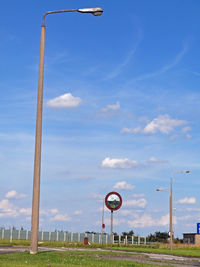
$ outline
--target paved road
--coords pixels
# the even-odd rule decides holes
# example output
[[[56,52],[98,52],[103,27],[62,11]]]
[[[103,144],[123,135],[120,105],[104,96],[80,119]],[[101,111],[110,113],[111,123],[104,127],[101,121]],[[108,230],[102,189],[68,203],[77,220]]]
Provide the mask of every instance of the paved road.
[[[136,252],[137,254],[130,252],[121,251],[117,250],[113,250],[113,255],[99,255],[101,254],[96,255],[100,258],[130,261],[146,263],[152,264],[156,266],[168,265],[172,266],[181,267],[181,266],[186,267],[198,266],[200,267],[200,258],[191,257],[179,256],[168,255],[164,254],[160,254],[146,253]],[[39,251],[80,251],[80,257],[81,255],[82,257],[81,251],[109,251],[98,248],[98,249],[71,248],[67,248],[65,247],[61,248],[57,248],[39,247]],[[12,253],[29,251],[30,247],[16,246],[0,246],[0,254],[7,254]],[[95,255],[91,254],[91,256],[95,257]]]

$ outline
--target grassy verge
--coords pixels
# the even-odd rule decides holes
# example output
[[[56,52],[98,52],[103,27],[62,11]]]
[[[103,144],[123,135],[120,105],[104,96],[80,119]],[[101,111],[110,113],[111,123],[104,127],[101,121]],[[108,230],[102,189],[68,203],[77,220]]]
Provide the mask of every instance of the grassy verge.
[[[87,266],[91,267],[95,266],[122,267],[129,267],[133,266],[138,267],[152,267],[156,265],[141,263],[137,263],[130,261],[123,261],[119,260],[105,259],[101,257],[102,253],[98,253],[92,254],[89,252],[85,252],[78,255],[70,251],[71,252],[41,252],[36,255],[30,255],[28,252],[24,253],[16,253],[4,255],[0,255],[0,267],[21,267],[26,266],[33,267],[31,266],[38,267],[44,266],[49,267],[53,267],[60,266],[58,267],[66,266],[70,267],[81,266]]]
[[[161,245],[156,245],[154,246],[138,246],[120,247],[115,247],[116,251],[117,250],[131,251],[138,252],[157,253],[164,254],[178,255],[183,256],[200,257],[200,247],[194,246],[183,246],[179,247],[179,246],[174,247],[172,251],[167,247],[165,247]]]
[[[141,245],[139,246],[135,245],[123,246],[114,245],[113,248],[115,250],[121,250],[133,252],[138,252],[157,253],[170,254],[174,255],[187,256],[200,257],[200,247],[189,245],[174,245],[174,248],[171,252],[168,245],[156,244],[154,245]],[[109,244],[107,245],[102,246],[99,244],[84,245],[83,243],[71,243],[52,241],[51,242],[47,241],[42,241],[44,242],[39,242],[39,246],[50,247],[72,247],[77,248],[75,247],[88,248],[101,248],[108,249],[110,248]],[[30,241],[22,240],[14,240],[11,244],[9,240],[0,240],[0,246],[11,245],[28,246],[30,245]]]

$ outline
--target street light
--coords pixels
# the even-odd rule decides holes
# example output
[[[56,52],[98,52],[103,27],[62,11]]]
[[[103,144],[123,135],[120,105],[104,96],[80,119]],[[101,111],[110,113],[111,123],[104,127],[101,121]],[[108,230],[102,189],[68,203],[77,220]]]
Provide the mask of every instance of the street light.
[[[31,232],[31,241],[30,254],[36,254],[38,250],[38,239],[39,217],[39,210],[40,188],[40,180],[41,158],[41,151],[42,129],[42,118],[43,96],[43,87],[44,65],[44,59],[45,37],[45,19],[47,15],[57,13],[75,12],[86,13],[90,13],[96,16],[100,16],[103,12],[102,8],[86,8],[82,9],[76,9],[68,10],[52,11],[46,12],[43,16],[43,20],[41,28],[40,50],[39,67],[38,89],[37,104],[36,130],[35,143],[34,171],[33,186],[32,209]]]
[[[174,237],[173,228],[173,217],[172,210],[173,212],[172,203],[172,177],[174,174],[183,173],[190,173],[190,171],[188,170],[183,170],[181,171],[177,171],[179,172],[172,173],[171,178],[170,194],[169,203],[170,214],[169,221],[169,226],[170,242],[170,250],[174,249],[173,248],[173,235]],[[159,192],[166,192],[167,190],[167,188],[157,188],[156,191]]]
[[[191,171],[187,170],[183,170],[181,171],[177,171],[179,172],[172,173],[171,178],[170,193],[170,197],[169,201],[170,211],[169,226],[170,240],[170,250],[174,249],[173,248],[173,235],[174,237],[173,228],[173,218],[172,209],[173,211],[172,204],[172,181],[173,183],[172,177],[174,174],[183,173],[188,173]]]

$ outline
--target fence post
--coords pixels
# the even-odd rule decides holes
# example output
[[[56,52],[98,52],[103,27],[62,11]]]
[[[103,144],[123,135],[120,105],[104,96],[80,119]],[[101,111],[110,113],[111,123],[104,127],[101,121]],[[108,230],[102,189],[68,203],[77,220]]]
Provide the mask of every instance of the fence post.
[[[59,232],[57,230],[56,237],[56,241],[58,241],[59,236]]]
[[[64,232],[64,242],[66,242],[66,232]]]
[[[144,237],[144,243],[146,246],[146,237]]]
[[[5,230],[6,229],[2,228],[2,239],[4,239],[4,234]]]
[[[51,232],[49,232],[49,241],[51,241]]]
[[[20,240],[20,232],[22,231],[18,230],[18,240]]]
[[[94,233],[92,233],[92,243],[94,243]]]
[[[78,233],[78,242],[80,242],[80,233]]]
[[[26,240],[28,240],[28,230],[26,230]]]
[[[71,231],[71,242],[73,242],[73,233]]]
[[[112,239],[112,244],[114,244],[114,233],[112,236],[113,240]]]
[[[108,235],[106,233],[106,245],[108,242]]]
[[[101,235],[99,233],[99,241],[98,241],[100,245],[101,243]],[[102,237],[103,239],[103,236]]]
[[[138,245],[140,245],[140,236],[138,236]]]
[[[44,238],[44,232],[42,230],[41,235],[41,239],[43,242]]]
[[[126,247],[128,242],[127,238],[127,234],[125,237],[125,241]]]
[[[132,246],[134,243],[134,236],[132,234]]]
[[[13,229],[11,227],[10,232],[10,243],[12,243],[12,237],[13,239],[12,233],[13,235]]]
[[[118,240],[120,246],[121,241],[121,237],[120,234]]]

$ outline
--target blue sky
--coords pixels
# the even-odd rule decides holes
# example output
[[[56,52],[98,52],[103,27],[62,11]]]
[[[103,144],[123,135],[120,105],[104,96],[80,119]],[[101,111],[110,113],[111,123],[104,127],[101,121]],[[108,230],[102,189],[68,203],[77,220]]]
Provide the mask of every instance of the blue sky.
[[[105,10],[101,17],[95,17],[89,14],[74,13],[49,15],[46,19],[46,33],[44,89],[43,130],[40,215],[40,229],[49,230],[59,229],[71,231],[101,231],[101,211],[103,199],[108,192],[115,190],[119,192],[123,199],[123,207],[114,213],[114,231],[119,233],[133,229],[137,234],[144,235],[157,231],[168,231],[169,191],[156,193],[156,188],[169,188],[171,174],[178,171],[189,169],[191,174],[174,174],[174,209],[175,236],[180,236],[184,232],[192,232],[196,230],[196,223],[200,221],[199,184],[200,167],[199,160],[199,137],[200,95],[199,91],[200,73],[199,63],[200,57],[199,45],[200,39],[199,26],[200,20],[199,15],[200,3],[196,0],[190,1],[180,0],[166,1],[150,0],[102,1],[81,0],[55,1],[24,1],[16,2],[8,0],[2,4],[3,13],[0,18],[0,76],[0,156],[1,178],[0,203],[0,226],[22,226],[30,229],[35,129],[40,30],[43,15],[46,11],[90,7],[101,7]],[[106,231],[109,232],[109,212],[106,211]]]

